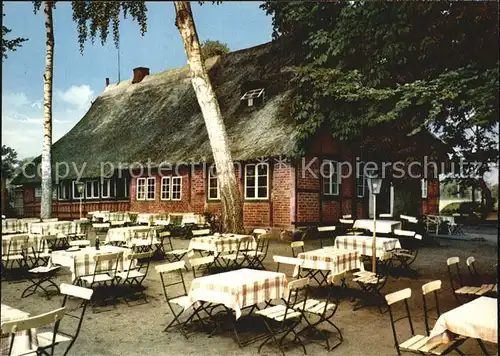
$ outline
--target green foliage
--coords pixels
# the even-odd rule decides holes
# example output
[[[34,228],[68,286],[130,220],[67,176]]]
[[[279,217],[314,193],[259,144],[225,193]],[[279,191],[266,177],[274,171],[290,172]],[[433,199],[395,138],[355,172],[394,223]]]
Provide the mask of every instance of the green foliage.
[[[479,127],[484,132],[490,132],[498,117],[498,38],[497,3],[437,2],[337,2],[333,3],[283,2],[267,1],[261,7],[273,17],[274,38],[285,36],[291,39],[293,50],[300,53],[298,65],[292,69],[298,90],[293,112],[299,123],[304,142],[323,127],[331,127],[333,136],[345,139],[359,137],[364,127],[395,120],[412,123],[408,134],[431,127],[453,146],[460,145],[461,150],[472,151],[464,144],[471,139],[464,137],[465,128]],[[489,161],[499,152],[489,145],[480,154],[482,163]]]
[[[2,162],[1,167],[1,171],[2,177],[6,179],[10,178],[13,174],[19,162],[17,158],[17,152],[12,148],[2,144],[1,152]]]
[[[16,51],[18,47],[21,47],[23,43],[27,41],[28,40],[27,38],[17,37],[11,39],[7,39],[6,37],[12,30],[2,25],[2,61],[8,58],[7,53],[9,51]],[[3,2],[2,4],[2,10],[3,8]],[[3,16],[5,16],[5,13],[3,13]]]
[[[230,50],[226,43],[223,43],[217,40],[212,40],[206,39],[208,40],[201,42],[201,47],[202,57],[205,59],[218,55],[221,55],[229,52]]]
[[[450,216],[454,214],[480,215],[481,208],[480,207],[480,203],[466,202],[456,202],[446,205],[440,212],[441,215]]]
[[[125,19],[129,15],[139,24],[141,35],[144,35],[147,30],[147,9],[145,1],[92,1],[72,1],[73,19],[77,24],[78,38],[81,54],[84,50],[85,43],[89,38],[93,44],[98,35],[103,46],[107,40],[110,26],[113,34],[113,40],[117,48],[119,45],[119,27],[121,13]]]

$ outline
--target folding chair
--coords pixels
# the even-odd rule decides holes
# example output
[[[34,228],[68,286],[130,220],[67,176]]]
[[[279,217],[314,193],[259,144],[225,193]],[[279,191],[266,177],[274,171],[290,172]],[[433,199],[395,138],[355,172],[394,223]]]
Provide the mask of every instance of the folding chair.
[[[165,226],[161,225],[150,226],[150,231],[152,243],[152,247],[151,248],[155,247],[155,254],[159,254],[157,255],[162,258],[164,257],[164,250],[162,240],[159,235],[165,230]]]
[[[193,278],[197,278],[198,276],[196,271],[202,270],[201,275],[205,275],[209,273],[210,269],[213,265],[215,260],[214,256],[204,256],[206,257],[193,258],[189,259],[189,263],[191,267],[193,275]]]
[[[343,218],[339,220],[343,232],[348,235],[358,235],[362,233],[363,232],[357,231],[353,228],[354,222],[355,221],[351,218]]]
[[[343,341],[343,337],[340,330],[331,320],[336,312],[340,302],[340,298],[333,296],[332,286],[339,281],[340,276],[328,276],[327,282],[330,287],[328,293],[326,300],[318,300],[309,298],[305,304],[300,303],[293,309],[301,311],[304,313],[304,319],[307,324],[298,334],[300,334],[307,330],[317,330],[325,340],[326,344],[326,349],[330,351],[339,346]],[[325,322],[329,324],[337,330],[338,334],[338,341],[335,345],[331,346],[329,340],[328,333],[323,330],[317,328],[317,326]],[[343,274],[345,278],[345,272]],[[318,319],[315,321],[312,319]]]
[[[134,230],[134,236],[131,241],[131,244],[134,251],[141,252],[147,252],[153,249],[153,231],[150,227],[143,228]]]
[[[63,318],[65,311],[65,307],[59,308],[47,313],[42,314],[35,316],[2,323],[1,326],[2,334],[7,334],[11,335],[10,340],[9,347],[7,355],[11,356],[32,355],[39,354],[39,350],[34,348],[19,354],[13,354],[14,343],[16,337],[16,333],[24,332],[28,332],[31,338],[31,329],[38,329],[44,326],[53,325],[53,336],[52,340],[49,340],[50,344],[44,350],[50,349],[50,355],[46,350],[44,354],[53,356],[54,352],[55,340],[61,319]]]
[[[82,286],[85,285],[92,289],[95,287],[103,287],[111,289],[115,286],[116,276],[119,261],[122,257],[122,252],[117,253],[109,253],[96,255],[93,257],[95,264],[93,274],[85,276],[78,277],[76,281],[78,285]],[[103,298],[104,303],[106,298]],[[108,297],[112,297],[112,295]]]
[[[29,269],[27,279],[31,284],[21,293],[21,298],[24,298],[33,295],[37,290],[39,288],[44,291],[47,300],[50,300],[50,295],[47,289],[49,287],[54,287],[59,294],[59,288],[57,284],[52,280],[55,276],[56,271],[61,267],[51,265],[49,259],[49,263],[45,266],[39,266]],[[22,252],[23,256],[27,259],[28,252],[29,250],[25,248]],[[43,284],[48,284],[47,288],[43,286]]]
[[[475,264],[475,257],[471,256],[467,258],[466,263],[469,271],[471,284],[477,285],[481,285],[481,289],[474,294],[478,295],[482,295],[492,293],[495,286],[495,284],[484,284],[481,277],[477,271]]]
[[[243,264],[247,259],[245,254],[248,250],[242,247],[243,244],[247,244],[247,241],[239,240],[237,244],[236,251],[230,251],[227,253],[221,253],[218,257],[218,261],[225,261],[225,268],[235,268],[242,267]]]
[[[300,252],[305,252],[304,245],[304,241],[294,241],[293,243],[292,241],[290,245],[292,250],[292,256],[295,258],[297,256],[296,251],[296,249],[300,249]]]
[[[29,238],[37,239],[33,245],[35,260],[34,266],[39,266],[41,261],[44,265],[48,265],[51,255],[51,246],[53,246],[58,238],[57,234],[52,234],[48,235],[33,236]]]
[[[399,267],[404,270],[411,270],[410,266],[416,259],[418,255],[419,250],[419,246],[422,239],[422,235],[417,234],[413,231],[401,230],[397,229],[393,231],[395,236],[402,236],[406,237],[411,238],[409,248],[405,249],[401,248],[397,249],[393,252],[393,260],[399,262]]]
[[[165,298],[173,317],[173,319],[164,330],[165,332],[173,326],[179,326],[181,332],[186,339],[188,339],[188,335],[185,329],[188,323],[196,316],[203,326],[204,322],[198,312],[202,309],[202,305],[196,308],[193,307],[194,311],[185,322],[181,322],[180,318],[182,314],[184,314],[188,306],[189,300],[187,295],[187,291],[182,271],[182,269],[186,267],[184,261],[178,261],[178,262],[163,264],[155,267],[155,270],[159,273]],[[182,284],[182,289],[181,293],[172,295],[168,290],[168,287],[176,286]],[[180,310],[176,312],[174,305],[180,306]],[[175,281],[169,283],[168,279],[172,279]]]
[[[384,302],[384,298],[381,292],[387,281],[389,271],[391,267],[391,253],[386,252],[381,256],[377,262],[376,273],[364,270],[364,262],[361,263],[361,271],[354,273],[353,281],[359,285],[363,294],[369,298],[374,298],[380,313],[382,313],[382,309],[381,307]],[[362,303],[354,306],[354,310],[360,309],[363,307]]]
[[[306,351],[305,346],[298,334],[294,329],[299,325],[303,317],[302,311],[293,308],[298,307],[299,303],[303,305],[303,309],[305,309],[308,294],[309,278],[303,278],[288,282],[289,293],[286,299],[282,298],[284,304],[274,305],[258,311],[254,314],[262,316],[269,335],[264,340],[257,350],[259,354],[263,346],[272,339],[283,355],[285,355],[283,347],[285,338],[291,333],[295,336],[292,341],[297,341],[302,347],[305,355]],[[279,342],[277,337],[281,335]]]
[[[141,290],[141,294],[146,304],[147,302],[147,297],[143,290],[142,284],[147,275],[149,268],[151,259],[153,255],[154,251],[149,251],[147,252],[137,253],[133,253],[128,256],[129,262],[129,266],[125,271],[116,273],[116,277],[118,281],[118,284],[131,286],[132,287],[136,287],[137,290]],[[127,303],[129,302],[125,294],[124,298]]]
[[[67,355],[78,337],[83,322],[86,309],[93,294],[93,290],[64,283],[60,285],[61,292],[64,296],[62,303],[62,307],[66,307],[65,320],[60,327],[56,334],[54,340],[54,332],[46,332],[38,333],[38,342],[39,348],[42,352],[53,344],[55,346],[64,343],[69,342],[69,345],[67,346],[63,356]],[[68,301],[71,296],[79,300],[79,307],[75,309],[69,310],[67,307]],[[77,324],[70,330],[66,326],[68,320],[72,320]],[[78,313],[73,314],[76,310]],[[52,339],[55,342],[51,343]]]
[[[332,240],[332,245],[330,246],[335,246],[335,236],[336,226],[321,226],[317,228],[317,229],[320,234],[320,236],[319,240],[322,248],[324,247],[323,240],[321,237],[322,232],[323,233],[330,236],[327,237]]]
[[[14,264],[17,263],[18,267],[22,270],[27,267],[25,257],[22,253],[22,247],[28,246],[29,234],[23,234],[21,235],[12,235],[9,240],[7,251],[2,251],[2,274],[6,273],[10,262],[10,267],[11,271],[14,268]]]
[[[255,250],[249,250],[242,252],[247,259],[248,263],[248,268],[260,268],[264,270],[266,269],[263,263],[267,255],[270,241],[273,235],[270,234],[262,234],[257,237],[257,244]]]
[[[276,264],[277,262],[277,267],[276,272],[284,272],[280,271],[280,265],[287,265],[295,267],[293,268],[298,268],[298,271],[297,276],[301,275],[300,274],[300,269],[304,262],[304,260],[293,257],[288,257],[275,255],[273,256],[273,260]],[[287,276],[287,279],[291,279],[295,278],[290,274],[288,275],[285,273]]]
[[[173,262],[181,261],[188,252],[188,250],[186,249],[174,249],[173,242],[172,244],[172,239],[169,232],[163,232],[159,234],[163,245],[163,243],[165,238],[167,238],[169,244],[170,250],[164,252],[165,257],[167,261],[172,263]],[[186,266],[185,267],[186,271],[188,270]]]
[[[483,288],[475,286],[464,286],[463,280],[460,272],[459,263],[459,257],[451,257],[447,259],[447,266],[448,274],[453,295],[457,301],[462,302],[458,296],[459,295],[463,295],[469,298],[472,298]],[[455,265],[456,273],[456,277],[453,277],[452,268]],[[457,282],[459,284],[457,289]],[[458,276],[458,282],[457,278]]]
[[[398,355],[401,355],[401,352],[408,352],[422,355],[445,355],[452,351],[455,351],[461,355],[464,355],[460,350],[456,349],[457,342],[453,341],[445,344],[441,344],[437,345],[433,344],[426,345],[430,337],[422,335],[415,334],[408,303],[408,300],[411,296],[411,288],[407,288],[390,294],[385,296],[388,306],[393,334],[395,347]],[[404,319],[408,319],[411,333],[411,337],[403,342],[401,344],[398,339],[398,334],[396,331],[396,323]],[[395,319],[392,307],[395,303],[400,302],[403,301],[405,307],[403,316]]]

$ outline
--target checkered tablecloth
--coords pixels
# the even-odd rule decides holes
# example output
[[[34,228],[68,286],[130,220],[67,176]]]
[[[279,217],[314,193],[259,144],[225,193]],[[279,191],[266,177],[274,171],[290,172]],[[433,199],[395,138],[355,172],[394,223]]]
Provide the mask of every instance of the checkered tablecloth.
[[[349,235],[347,236],[340,236],[336,237],[335,242],[335,247],[339,249],[343,249],[354,250],[358,251],[360,255],[372,256],[372,244],[373,238],[372,236],[356,235]],[[395,249],[396,248],[401,248],[401,244],[397,238],[376,237],[376,257],[380,258],[385,253]]]
[[[2,219],[2,234],[25,233],[29,231],[29,226],[33,223],[39,222],[41,220],[37,218],[25,218],[21,219]]]
[[[24,354],[31,350],[36,350],[38,347],[37,333],[36,329],[32,329],[25,331],[16,333],[12,353],[13,355]],[[30,314],[1,303],[0,307],[1,323],[17,320],[28,318]],[[12,337],[3,337],[2,333],[0,353],[2,355],[7,355]]]
[[[21,254],[22,248],[23,240],[15,240],[10,244],[12,237],[17,236],[24,236],[27,234],[15,234],[13,235],[6,235],[1,237],[2,243],[2,255],[7,255],[8,253],[13,254]],[[29,235],[28,240],[26,247],[28,249],[28,253],[32,252],[31,247],[35,248],[35,251],[39,251],[41,240],[40,236],[36,235]],[[10,246],[10,252],[9,249],[9,244]]]
[[[376,232],[386,234],[392,233],[394,229],[401,229],[401,222],[393,220],[382,220],[376,219]],[[367,219],[358,219],[354,222],[353,227],[355,229],[360,229],[367,230],[373,232],[373,220]]]
[[[112,246],[102,246],[98,251],[93,247],[88,247],[75,251],[65,251],[67,250],[53,251],[51,254],[51,259],[50,263],[54,265],[59,265],[70,268],[72,275],[72,281],[81,276],[90,275],[94,273],[95,265],[94,256],[98,254],[109,253],[114,253],[118,252],[123,254],[123,258],[118,262],[118,270],[121,271],[128,268],[130,263],[129,255],[133,252],[129,249]],[[108,263],[110,264],[106,267],[113,268],[112,261],[107,261],[103,263]]]
[[[428,344],[436,345],[450,342],[454,337],[449,333],[482,340],[494,343],[498,343],[497,299],[483,296],[442,314],[438,319],[430,334],[430,338]]]
[[[197,278],[192,281],[190,290],[188,296],[188,303],[186,309],[198,301],[202,301],[216,303],[220,303],[231,309],[235,310],[237,320],[241,315],[242,308],[265,302],[274,299],[285,298],[288,294],[288,282],[284,273],[247,269],[240,269],[232,271]]]
[[[239,243],[241,242],[240,249],[255,249],[256,245],[255,238],[250,235],[225,234],[221,235],[204,236],[193,238],[190,241],[188,249],[188,256],[192,256],[194,254],[194,250],[201,250],[213,252],[216,256],[222,252],[229,252],[236,251]]]
[[[74,222],[70,221],[58,221],[56,222],[45,222],[35,223],[31,224],[30,229],[30,233],[35,234],[47,234],[52,233],[55,231],[62,234],[66,235],[71,233],[80,232],[76,230],[78,225],[79,228],[79,224],[75,224]]]
[[[118,242],[130,243],[134,237],[140,238],[145,238],[149,234],[145,232],[138,233],[137,231],[143,230],[148,227],[142,226],[133,226],[135,227],[130,227],[112,228],[108,230],[105,240],[105,243]]]
[[[361,268],[360,267],[359,251],[353,250],[338,249],[333,247],[327,247],[297,254],[297,258],[304,260],[304,264],[301,266],[302,268],[318,270],[328,270],[335,274],[345,271],[348,271]],[[298,274],[299,268],[296,265],[293,276],[296,277]]]

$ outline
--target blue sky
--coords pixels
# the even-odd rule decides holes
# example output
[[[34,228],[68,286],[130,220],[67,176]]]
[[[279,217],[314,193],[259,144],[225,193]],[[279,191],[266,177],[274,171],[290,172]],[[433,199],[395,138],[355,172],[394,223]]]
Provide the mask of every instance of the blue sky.
[[[15,52],[8,52],[8,58],[3,62],[2,81],[2,143],[14,148],[21,158],[41,154],[43,106],[43,76],[45,65],[45,36],[43,11],[34,15],[31,2],[5,2],[4,8],[4,25],[13,30],[10,35],[30,38]],[[106,76],[113,82],[117,82],[117,51],[110,36],[104,48],[98,40],[93,46],[90,42],[86,45],[84,55],[80,55],[75,22],[73,22],[70,3],[59,2],[54,12],[55,49],[54,66],[53,127],[53,143],[69,130],[83,117],[90,106],[92,100],[104,90]],[[121,23],[120,30],[121,81],[131,79],[133,68],[141,66],[149,67],[152,73],[186,65],[186,57],[180,36],[174,24],[175,14],[173,2],[148,3],[148,32],[142,38],[138,25],[129,18]],[[208,2],[202,6],[193,2],[193,10],[200,40],[213,39],[227,43],[232,51],[271,41],[271,20],[256,2],[223,3],[217,6]]]

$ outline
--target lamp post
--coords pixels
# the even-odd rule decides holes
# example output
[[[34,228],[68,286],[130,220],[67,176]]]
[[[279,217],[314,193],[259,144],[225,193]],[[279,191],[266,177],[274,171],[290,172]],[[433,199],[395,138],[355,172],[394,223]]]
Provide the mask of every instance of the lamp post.
[[[376,274],[376,196],[380,193],[382,184],[382,178],[374,178],[370,177],[368,180],[370,193],[373,194],[373,229],[372,252],[372,272]]]
[[[76,184],[77,190],[79,194],[80,203],[79,206],[79,215],[80,221],[82,218],[82,201],[84,189],[84,185],[85,186],[83,182],[77,182]]]

